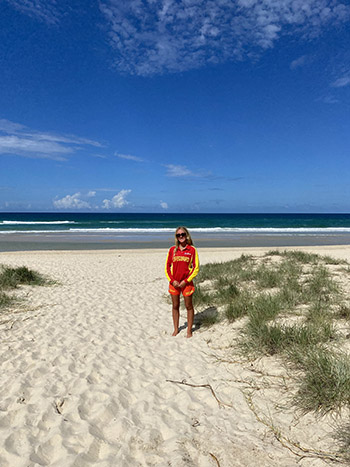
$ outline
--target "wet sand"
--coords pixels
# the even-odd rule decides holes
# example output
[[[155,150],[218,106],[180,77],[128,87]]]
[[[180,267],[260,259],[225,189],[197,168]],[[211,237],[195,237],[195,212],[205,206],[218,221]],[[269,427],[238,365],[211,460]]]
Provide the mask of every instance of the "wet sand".
[[[0,234],[0,251],[66,250],[145,249],[167,249],[173,242],[173,236],[168,234],[148,234],[111,236],[92,234],[81,235],[77,234],[57,233],[49,234]],[[197,234],[193,236],[196,246],[208,248],[212,247],[223,248],[268,247],[300,246],[345,245],[350,244],[350,234],[344,234],[285,234],[227,234],[217,233],[209,234]]]

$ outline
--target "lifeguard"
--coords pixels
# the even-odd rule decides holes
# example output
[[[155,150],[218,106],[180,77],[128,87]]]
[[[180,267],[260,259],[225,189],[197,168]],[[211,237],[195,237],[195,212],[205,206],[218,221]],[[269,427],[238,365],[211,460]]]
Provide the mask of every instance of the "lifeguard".
[[[186,227],[177,227],[175,234],[175,245],[170,248],[168,252],[165,267],[165,273],[169,281],[169,292],[172,297],[173,308],[172,308],[174,327],[173,337],[177,335],[179,331],[179,316],[180,294],[183,294],[187,311],[187,323],[188,321],[187,337],[192,337],[192,331],[194,312],[192,301],[192,295],[195,290],[193,283],[194,277],[198,274],[199,268],[199,263],[197,250],[193,245],[193,241]]]

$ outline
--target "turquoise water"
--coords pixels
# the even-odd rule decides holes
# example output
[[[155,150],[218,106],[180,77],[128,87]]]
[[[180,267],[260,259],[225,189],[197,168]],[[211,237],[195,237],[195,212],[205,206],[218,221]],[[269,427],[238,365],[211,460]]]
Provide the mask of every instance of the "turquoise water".
[[[185,225],[193,232],[201,234],[235,234],[317,234],[350,233],[350,214],[170,214],[166,213],[162,214],[80,213],[0,213],[0,234],[52,233],[116,235],[122,235],[147,233],[151,234],[172,233],[177,226]]]

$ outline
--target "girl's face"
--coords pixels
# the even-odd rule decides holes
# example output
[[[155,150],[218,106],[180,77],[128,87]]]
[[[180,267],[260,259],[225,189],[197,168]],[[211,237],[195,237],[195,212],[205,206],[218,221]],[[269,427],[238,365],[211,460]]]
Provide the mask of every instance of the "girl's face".
[[[186,233],[183,229],[179,229],[176,233],[177,240],[179,241],[179,244],[183,246],[184,245],[187,243],[187,238]]]

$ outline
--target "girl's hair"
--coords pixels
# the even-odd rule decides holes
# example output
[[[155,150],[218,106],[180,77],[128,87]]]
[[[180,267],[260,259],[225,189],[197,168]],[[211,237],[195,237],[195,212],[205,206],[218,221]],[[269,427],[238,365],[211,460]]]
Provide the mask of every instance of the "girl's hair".
[[[175,246],[176,246],[175,250],[176,252],[179,247],[179,241],[177,237],[176,236],[177,233],[179,229],[183,230],[186,234],[187,244],[189,245],[193,245],[193,242],[190,234],[187,228],[183,226],[179,226],[175,231]]]

